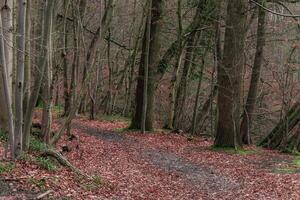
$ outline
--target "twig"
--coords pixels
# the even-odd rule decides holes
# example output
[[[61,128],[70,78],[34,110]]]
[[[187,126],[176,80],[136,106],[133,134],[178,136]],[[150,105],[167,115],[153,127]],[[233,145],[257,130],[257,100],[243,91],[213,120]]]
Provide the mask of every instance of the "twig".
[[[53,192],[53,190],[49,190],[37,196],[35,199],[41,199],[46,196]]]

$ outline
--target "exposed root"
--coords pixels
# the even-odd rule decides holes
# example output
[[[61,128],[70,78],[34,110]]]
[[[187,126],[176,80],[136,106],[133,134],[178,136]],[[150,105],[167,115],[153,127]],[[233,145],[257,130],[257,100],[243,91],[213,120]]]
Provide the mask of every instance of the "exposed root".
[[[79,175],[88,179],[92,179],[91,177],[80,170],[74,166],[61,154],[55,150],[53,149],[46,149],[43,153],[43,155],[48,156],[49,156],[56,159],[60,164],[68,168],[72,171]]]

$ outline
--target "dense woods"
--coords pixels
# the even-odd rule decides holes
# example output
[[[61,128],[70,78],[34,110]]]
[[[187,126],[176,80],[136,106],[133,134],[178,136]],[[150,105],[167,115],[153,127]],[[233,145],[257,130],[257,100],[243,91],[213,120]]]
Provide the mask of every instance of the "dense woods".
[[[278,150],[288,154],[284,156],[298,155],[300,149],[300,2],[296,0],[118,0],[1,0],[0,19],[0,119],[2,154],[3,162],[20,163],[25,155],[42,155],[42,158],[54,160],[76,174],[94,182],[95,178],[64,152],[80,151],[85,145],[78,133],[99,123],[102,128],[104,118],[125,119],[126,123],[119,126],[118,122],[106,125],[121,129],[127,134],[136,133],[132,137],[151,137],[152,133],[161,132],[169,137],[171,143],[178,134],[190,141],[208,141],[211,149],[240,151],[260,147],[270,150]],[[32,153],[32,144],[37,143],[44,147],[38,153]],[[136,143],[127,138],[123,144],[137,148]],[[65,141],[76,141],[76,150]],[[92,128],[88,134],[101,138]],[[208,185],[216,179],[206,175]],[[126,137],[115,134],[109,139],[118,141],[115,137]],[[113,131],[109,127],[97,132]],[[46,191],[41,198],[47,197],[51,192]],[[187,199],[202,199],[196,195]],[[177,159],[172,165],[181,165]],[[189,165],[184,165],[183,174]],[[160,157],[152,152],[152,157]],[[95,146],[90,142],[87,146]],[[215,192],[208,189],[209,194]],[[175,166],[170,168],[178,171]],[[223,181],[229,187],[229,182]],[[165,144],[162,138],[161,144]]]

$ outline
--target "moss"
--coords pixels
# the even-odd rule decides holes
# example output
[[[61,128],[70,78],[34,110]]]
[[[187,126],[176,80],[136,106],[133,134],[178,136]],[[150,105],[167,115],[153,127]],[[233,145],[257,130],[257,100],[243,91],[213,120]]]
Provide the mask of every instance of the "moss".
[[[300,166],[300,156],[296,156],[298,157],[295,157],[292,163],[294,164],[292,165]]]
[[[212,146],[212,150],[218,152],[223,152],[229,154],[247,155],[251,154],[255,154],[258,152],[255,150],[248,150],[240,148],[223,147],[218,147]]]
[[[287,167],[280,168],[276,168],[272,171],[275,173],[292,174],[299,174],[300,172],[300,168],[299,170],[300,164],[300,156],[295,156],[293,160],[289,163]]]
[[[275,173],[286,174],[291,174],[300,173],[299,170],[292,168],[276,168],[272,171]]]

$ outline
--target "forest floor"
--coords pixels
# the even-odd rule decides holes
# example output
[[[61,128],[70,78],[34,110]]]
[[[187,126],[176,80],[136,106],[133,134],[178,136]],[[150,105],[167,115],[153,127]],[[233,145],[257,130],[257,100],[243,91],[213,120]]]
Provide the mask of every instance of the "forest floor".
[[[71,163],[85,173],[94,177],[93,181],[83,179],[64,167],[58,167],[54,170],[50,171],[43,169],[36,160],[33,153],[21,160],[8,169],[9,163],[4,161],[0,162],[0,199],[32,199],[46,191],[50,192],[45,199],[148,199],[179,199],[273,199],[300,199],[300,160],[293,156],[273,151],[252,147],[247,147],[243,150],[219,149],[212,149],[212,139],[203,137],[191,137],[181,134],[176,134],[161,130],[145,134],[125,130],[128,124],[124,121],[108,120],[99,120],[91,121],[82,117],[74,120],[72,124],[72,134],[77,137],[73,140],[63,137],[56,146],[59,150],[61,146],[68,145],[70,152],[63,153]],[[53,130],[57,129],[59,122],[54,123]],[[0,145],[0,155],[3,155],[3,145]]]

